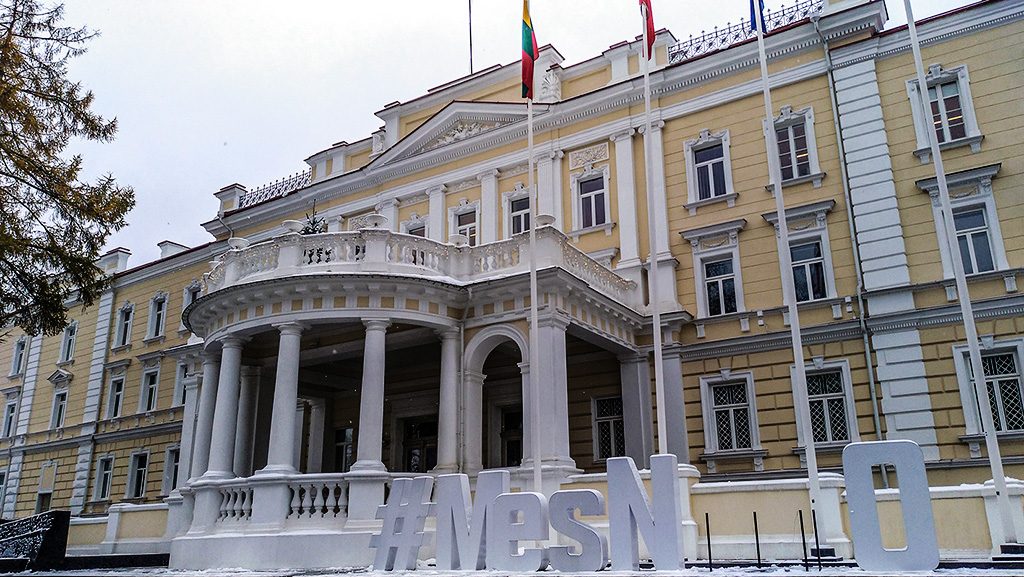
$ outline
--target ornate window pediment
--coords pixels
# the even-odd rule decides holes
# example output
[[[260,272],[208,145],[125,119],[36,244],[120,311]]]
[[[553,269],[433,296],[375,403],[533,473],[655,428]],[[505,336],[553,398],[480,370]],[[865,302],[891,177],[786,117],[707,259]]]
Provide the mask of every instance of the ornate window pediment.
[[[63,388],[68,386],[73,379],[74,375],[68,371],[62,369],[57,369],[46,379],[58,388]]]

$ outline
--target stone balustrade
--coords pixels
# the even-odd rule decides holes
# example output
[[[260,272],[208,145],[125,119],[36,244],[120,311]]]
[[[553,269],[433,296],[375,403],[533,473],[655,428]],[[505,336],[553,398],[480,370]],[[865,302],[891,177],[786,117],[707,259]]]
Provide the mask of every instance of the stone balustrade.
[[[231,248],[212,264],[212,269],[205,277],[207,294],[241,284],[305,275],[342,274],[387,274],[431,278],[457,285],[462,285],[497,277],[528,273],[529,267],[529,235],[524,233],[501,241],[475,246],[457,245],[411,235],[395,233],[383,228],[364,228],[357,231],[301,235],[292,220],[291,232],[251,245],[243,239],[231,239]],[[561,268],[583,280],[594,289],[626,305],[638,309],[642,307],[642,297],[636,283],[621,277],[575,247],[567,237],[551,226],[540,226],[536,231],[537,270],[555,267]]]
[[[314,521],[324,519],[343,519],[347,516],[348,494],[348,484],[343,474],[297,475],[288,485],[291,496],[288,516],[288,520],[305,520]]]

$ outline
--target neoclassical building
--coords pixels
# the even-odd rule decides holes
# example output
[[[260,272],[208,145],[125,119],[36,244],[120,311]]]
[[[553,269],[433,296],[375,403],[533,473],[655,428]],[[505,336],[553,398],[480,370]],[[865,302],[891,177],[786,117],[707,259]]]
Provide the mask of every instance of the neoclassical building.
[[[729,558],[751,557],[750,508],[775,512],[761,529],[771,555],[798,557],[794,511],[807,508],[805,447],[814,442],[831,511],[818,525],[819,534],[840,556],[855,556],[846,529],[840,450],[858,440],[910,439],[924,449],[937,514],[978,529],[939,537],[945,554],[988,556],[1004,537],[987,512],[993,492],[951,269],[956,250],[964,260],[984,351],[986,380],[1008,475],[1024,476],[1024,303],[1016,286],[1024,266],[1024,168],[1021,163],[1024,10],[1013,0],[984,1],[920,22],[931,110],[919,104],[906,27],[886,27],[886,6],[880,0],[810,0],[771,14],[767,40],[775,116],[764,119],[755,43],[745,22],[680,42],[667,29],[658,32],[651,81],[655,122],[645,133],[639,39],[617,43],[593,58],[569,66],[552,45],[540,49],[535,151],[539,222],[530,223],[525,103],[519,98],[519,63],[492,66],[377,111],[382,127],[360,141],[340,142],[305,159],[308,170],[251,190],[237,183],[219,190],[220,212],[204,225],[215,240],[196,248],[161,242],[162,259],[129,269],[126,249],[114,249],[98,263],[114,279],[110,290],[89,310],[68,302],[72,324],[58,337],[8,336],[0,350],[9,365],[0,460],[5,518],[59,506],[75,513],[71,545],[81,551],[171,551],[172,566],[316,567],[368,563],[377,507],[397,477],[508,468],[519,488],[529,488],[532,463],[540,459],[547,493],[561,487],[604,488],[605,459],[626,454],[642,467],[661,440],[679,457],[686,488],[688,545],[698,557],[696,518],[716,517],[716,551]],[[796,425],[789,321],[782,295],[775,235],[787,226],[802,325],[813,441]],[[928,132],[938,135],[952,192],[957,239],[944,238]],[[658,440],[651,360],[653,330],[663,331],[667,439]],[[540,318],[536,367],[529,364],[529,258],[538,260]],[[783,181],[768,182],[766,137],[778,141]],[[651,327],[650,277],[658,278],[662,327]],[[785,194],[785,217],[775,213],[773,193]],[[536,224],[536,255],[531,255],[526,230]],[[544,431],[532,455],[531,422]],[[644,139],[651,153],[650,182],[645,174]],[[1024,485],[1010,484],[1018,508]]]

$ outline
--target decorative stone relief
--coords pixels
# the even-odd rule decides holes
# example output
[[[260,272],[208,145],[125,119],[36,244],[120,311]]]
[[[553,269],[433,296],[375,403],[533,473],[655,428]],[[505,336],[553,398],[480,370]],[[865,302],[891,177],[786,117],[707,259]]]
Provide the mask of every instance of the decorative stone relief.
[[[382,153],[385,148],[385,143],[386,131],[382,128],[372,134],[372,154],[376,155]]]
[[[541,82],[540,97],[539,102],[556,102],[561,101],[561,76],[559,68],[551,68],[544,75]]]
[[[477,121],[473,121],[459,120],[423,147],[423,151],[429,151],[450,144],[464,140],[482,133],[507,124],[508,123]]]
[[[569,152],[569,169],[572,170],[585,167],[587,164],[592,165],[601,161],[605,161],[609,159],[609,147],[607,141],[599,144],[575,151]]]

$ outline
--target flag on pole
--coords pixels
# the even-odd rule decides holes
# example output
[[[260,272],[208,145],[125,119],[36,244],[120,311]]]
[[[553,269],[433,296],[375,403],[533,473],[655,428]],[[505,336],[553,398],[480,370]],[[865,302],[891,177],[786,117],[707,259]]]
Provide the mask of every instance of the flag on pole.
[[[539,58],[537,43],[532,24],[529,12],[529,4],[528,0],[524,0],[523,5],[522,44],[522,97],[533,100],[533,90],[534,62]]]
[[[647,59],[650,60],[653,58],[653,46],[655,39],[655,29],[651,4],[651,0],[639,0],[641,11],[645,18]]]
[[[759,23],[763,22],[764,4],[764,0],[750,0],[750,8],[751,30],[756,31],[760,25]],[[765,33],[765,29],[760,32]],[[757,5],[755,9],[755,1]]]

